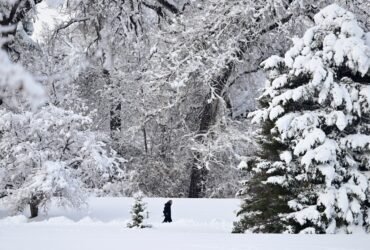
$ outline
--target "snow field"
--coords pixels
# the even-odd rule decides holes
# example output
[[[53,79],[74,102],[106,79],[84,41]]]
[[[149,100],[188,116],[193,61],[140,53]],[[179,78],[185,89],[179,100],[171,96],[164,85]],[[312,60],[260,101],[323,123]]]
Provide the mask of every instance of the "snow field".
[[[67,226],[74,225],[120,225],[124,227],[131,217],[130,212],[133,202],[133,198],[89,198],[89,206],[79,210],[75,210],[52,207],[47,213],[43,212],[39,217],[31,220],[27,218],[29,215],[27,210],[24,215],[13,216],[9,216],[5,210],[0,210],[0,228],[4,225],[16,225],[23,224],[40,226],[41,225],[63,225]],[[222,232],[220,233],[230,232],[232,228],[232,222],[235,218],[235,212],[238,208],[240,201],[235,199],[172,199],[174,202],[172,206],[172,217],[175,222],[170,225],[177,225],[171,228],[177,229],[194,231],[195,229],[202,230],[208,229],[214,232]],[[145,223],[153,225],[155,228],[165,226],[161,223],[163,220],[163,209],[164,203],[169,200],[166,198],[148,198],[143,200],[147,203],[147,215],[149,219],[145,218]]]
[[[231,234],[232,223],[235,219],[235,212],[238,208],[240,201],[235,199],[173,199],[172,214],[174,222],[170,224],[161,224],[163,205],[168,199],[164,198],[150,198],[146,199],[149,215],[147,222],[154,226],[150,229],[127,229],[126,224],[130,218],[130,209],[133,202],[132,198],[90,198],[89,207],[78,211],[74,210],[66,210],[52,206],[47,214],[43,213],[39,218],[32,220],[27,219],[28,214],[13,216],[9,216],[4,209],[0,210],[0,250],[109,250],[121,249],[136,250],[209,250],[310,250],[314,249],[323,250],[368,250],[370,239],[369,235],[275,235]]]

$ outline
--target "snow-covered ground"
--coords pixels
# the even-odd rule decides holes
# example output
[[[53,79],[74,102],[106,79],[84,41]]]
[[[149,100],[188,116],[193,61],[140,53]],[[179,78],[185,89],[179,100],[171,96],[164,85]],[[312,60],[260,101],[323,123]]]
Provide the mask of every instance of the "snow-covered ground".
[[[133,200],[129,198],[92,198],[89,202],[89,207],[80,211],[66,210],[52,207],[47,215],[43,214],[37,219],[31,220],[27,219],[27,215],[9,216],[5,210],[0,210],[0,250],[113,250],[117,249],[140,250],[212,250],[334,250],[368,250],[370,245],[370,235],[252,235],[238,235],[230,233],[235,216],[234,212],[238,207],[240,201],[232,199],[174,199],[172,209],[174,222],[170,224],[161,224],[162,218],[163,205],[168,199],[158,198],[145,199],[148,204],[149,218],[147,222],[154,226],[149,229],[129,229],[125,227],[130,217],[129,211]]]

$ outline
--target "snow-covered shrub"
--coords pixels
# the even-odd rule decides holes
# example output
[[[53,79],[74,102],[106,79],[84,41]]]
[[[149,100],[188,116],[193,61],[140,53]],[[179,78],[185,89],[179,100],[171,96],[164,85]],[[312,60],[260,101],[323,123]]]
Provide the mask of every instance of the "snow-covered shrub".
[[[132,206],[131,214],[132,216],[132,221],[126,225],[128,226],[126,227],[132,228],[136,227],[137,228],[144,228],[149,226],[147,225],[146,224],[145,226],[144,221],[146,210],[146,204],[143,200],[144,196],[142,192],[139,192],[134,195],[134,203]]]
[[[96,132],[90,131],[91,120],[79,114],[50,105],[42,108],[35,112],[25,112],[18,114],[0,109],[0,180],[2,192],[8,196],[9,202],[15,210],[22,210],[26,205],[30,205],[32,210],[40,206],[45,207],[53,196],[58,199],[60,205],[78,207],[84,202],[85,194],[85,189],[102,189],[106,183],[112,182],[115,178],[119,178],[121,171],[119,167],[119,159],[115,155],[114,151],[109,152]],[[37,217],[37,211],[33,215]]]
[[[258,140],[261,146],[260,157],[251,168],[255,173],[252,179],[246,182],[241,194],[246,196],[239,213],[240,220],[235,225],[234,231],[309,233],[336,233],[340,230],[351,234],[356,227],[370,231],[370,191],[369,187],[370,131],[370,33],[365,33],[356,20],[353,14],[334,4],[325,8],[314,17],[315,26],[307,30],[303,37],[293,39],[294,46],[285,54],[285,58],[274,56],[262,63],[268,78],[264,92],[260,99],[262,108],[252,114],[253,121],[261,124]]]

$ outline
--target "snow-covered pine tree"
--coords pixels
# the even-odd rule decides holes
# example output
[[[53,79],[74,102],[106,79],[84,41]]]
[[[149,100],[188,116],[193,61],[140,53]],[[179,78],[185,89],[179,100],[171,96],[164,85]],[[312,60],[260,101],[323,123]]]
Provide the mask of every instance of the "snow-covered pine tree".
[[[132,216],[132,221],[129,223],[127,225],[128,228],[144,228],[149,226],[145,225],[144,226],[144,221],[146,209],[146,204],[143,200],[144,196],[142,192],[139,192],[134,195],[134,203],[132,206],[131,214]]]
[[[254,173],[251,179],[245,182],[245,188],[240,192],[246,196],[239,212],[239,221],[235,223],[234,232],[246,232],[333,233],[342,232],[351,233],[359,228],[370,232],[370,192],[369,188],[370,128],[370,33],[365,33],[356,20],[353,14],[334,4],[325,8],[314,17],[315,26],[307,30],[303,37],[293,39],[294,46],[285,54],[285,58],[273,56],[261,64],[267,72],[267,82],[263,95],[259,98],[262,108],[252,114],[253,121],[262,124],[258,136],[261,147],[259,158],[251,167]]]

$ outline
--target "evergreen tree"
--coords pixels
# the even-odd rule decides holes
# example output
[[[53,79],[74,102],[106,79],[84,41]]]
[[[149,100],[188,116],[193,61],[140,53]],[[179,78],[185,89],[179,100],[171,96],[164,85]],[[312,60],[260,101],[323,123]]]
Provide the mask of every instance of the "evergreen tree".
[[[245,232],[334,233],[341,231],[351,233],[358,227],[370,232],[370,200],[369,177],[370,141],[370,33],[365,33],[356,20],[353,14],[334,4],[325,8],[314,17],[315,26],[307,30],[303,37],[293,39],[294,46],[285,54],[285,58],[274,56],[261,63],[267,74],[267,82],[263,94],[260,98],[261,109],[251,114],[253,121],[262,124],[257,137],[261,146],[259,157],[250,168],[254,174],[246,183],[241,193],[246,195],[238,215],[240,220],[234,224],[234,232]]]
[[[145,214],[146,208],[146,204],[143,200],[144,197],[142,192],[139,192],[134,195],[134,197],[135,201],[132,207],[131,213],[132,217],[132,222],[127,224],[127,227],[132,228],[136,227],[139,228],[143,228],[147,227],[144,223]]]

